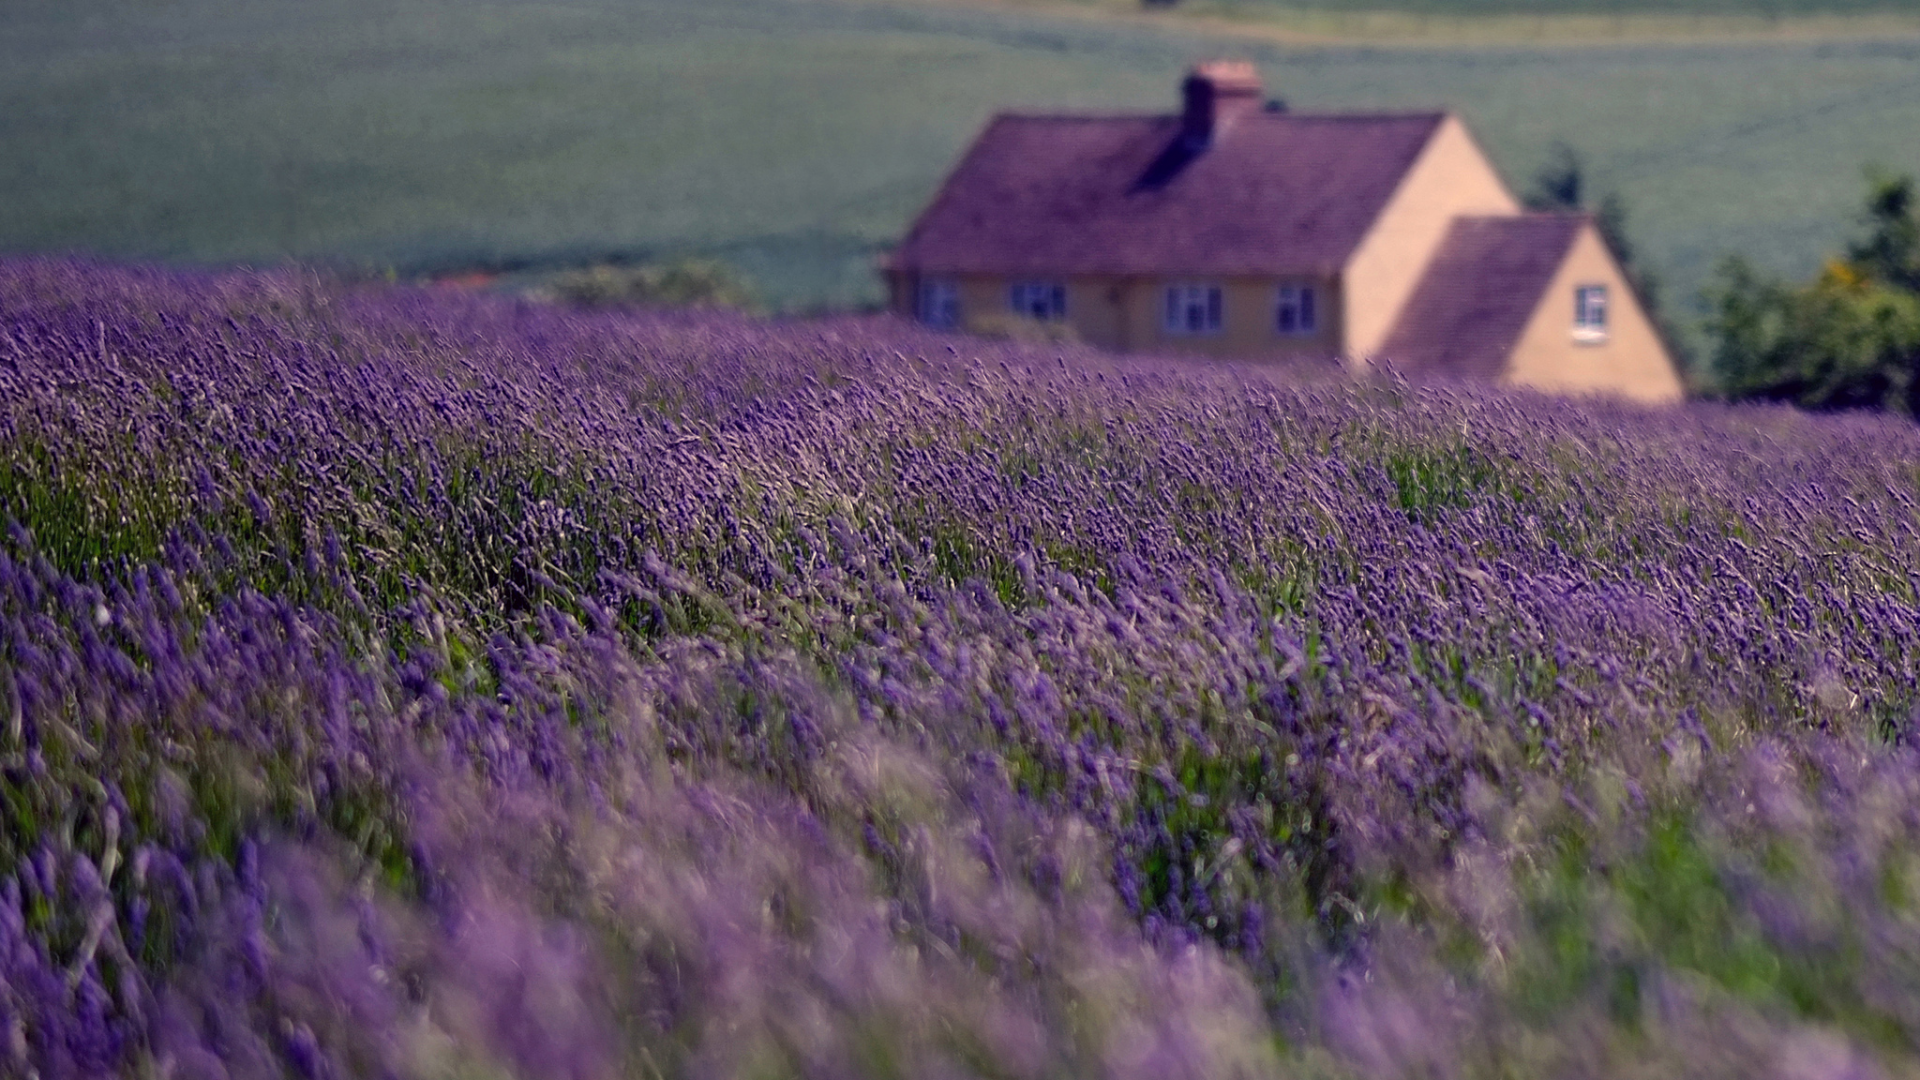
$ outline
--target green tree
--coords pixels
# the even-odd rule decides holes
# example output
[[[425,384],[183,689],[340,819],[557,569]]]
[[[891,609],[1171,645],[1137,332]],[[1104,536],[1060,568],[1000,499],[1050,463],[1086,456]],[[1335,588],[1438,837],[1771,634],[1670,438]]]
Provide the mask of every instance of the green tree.
[[[1867,231],[1866,237],[1849,245],[1847,258],[1868,277],[1911,292],[1920,292],[1920,205],[1916,206],[1915,179],[1910,176],[1885,174],[1871,169],[1868,174],[1869,191],[1861,221]]]
[[[1713,371],[1719,392],[1728,398],[1782,401],[1817,410],[1876,408],[1920,418],[1920,221],[1912,178],[1872,174],[1862,220],[1865,234],[1847,246],[1845,257],[1831,258],[1814,281],[1796,287],[1761,275],[1741,259],[1727,260],[1712,295],[1708,329],[1714,340]]]
[[[1549,150],[1549,160],[1535,173],[1531,185],[1521,200],[1530,210],[1578,210],[1584,208],[1584,163],[1578,152],[1566,142],[1556,142]]]
[[[691,258],[667,263],[630,266],[602,264],[560,275],[552,284],[552,292],[561,299],[586,306],[635,305],[752,308],[756,305],[751,286],[726,264],[716,260]]]

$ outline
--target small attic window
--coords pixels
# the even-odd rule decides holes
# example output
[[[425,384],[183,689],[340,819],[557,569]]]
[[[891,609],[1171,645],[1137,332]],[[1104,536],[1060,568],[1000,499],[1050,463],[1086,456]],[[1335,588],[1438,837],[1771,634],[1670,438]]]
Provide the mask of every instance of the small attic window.
[[[958,326],[960,319],[960,305],[958,289],[955,282],[945,279],[926,279],[919,284],[918,313],[921,321],[926,325],[937,328],[952,328]]]
[[[1576,342],[1586,344],[1598,344],[1608,339],[1608,290],[1605,284],[1578,285],[1574,291],[1574,312],[1573,337]]]
[[[1047,281],[1022,281],[1012,285],[1010,291],[1010,306],[1013,312],[1022,317],[1040,321],[1056,321],[1066,318],[1066,289],[1063,283]]]

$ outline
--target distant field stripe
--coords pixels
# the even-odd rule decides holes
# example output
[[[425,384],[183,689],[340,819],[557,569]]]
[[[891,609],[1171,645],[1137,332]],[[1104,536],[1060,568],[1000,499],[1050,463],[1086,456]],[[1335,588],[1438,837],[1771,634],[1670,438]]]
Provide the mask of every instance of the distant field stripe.
[[[1128,0],[924,0],[930,2],[1163,25],[1270,38],[1293,44],[1446,45],[1478,46],[1508,44],[1567,46],[1715,42],[1783,42],[1883,40],[1890,36],[1920,38],[1920,17],[1896,5],[1847,13],[1743,14],[1673,11],[1668,8],[1611,11],[1597,8],[1571,12],[1554,3],[1551,11],[1469,10],[1474,5],[1446,5],[1453,11],[1409,10],[1422,6],[1357,11],[1264,3],[1259,0],[1184,0],[1168,7],[1149,9]]]

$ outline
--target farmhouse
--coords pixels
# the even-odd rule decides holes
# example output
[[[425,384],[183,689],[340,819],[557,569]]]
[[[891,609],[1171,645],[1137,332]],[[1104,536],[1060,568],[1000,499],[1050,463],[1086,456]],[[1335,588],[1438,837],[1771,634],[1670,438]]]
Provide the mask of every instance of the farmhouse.
[[[1407,373],[1482,378],[1554,391],[1612,393],[1648,401],[1675,400],[1683,393],[1676,367],[1590,217],[1576,213],[1525,213],[1457,116],[1445,112],[1300,115],[1266,103],[1252,64],[1216,61],[1196,68],[1183,82],[1184,110],[1177,116],[998,115],[989,123],[884,265],[894,310],[936,326],[978,328],[1012,318],[1064,323],[1090,344],[1117,351],[1187,353],[1236,358],[1337,357],[1354,366],[1384,359]]]

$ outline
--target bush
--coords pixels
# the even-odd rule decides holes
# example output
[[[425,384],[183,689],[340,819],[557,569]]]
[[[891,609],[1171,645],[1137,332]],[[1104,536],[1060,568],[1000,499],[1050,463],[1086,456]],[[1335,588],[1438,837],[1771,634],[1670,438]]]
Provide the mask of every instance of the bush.
[[[1712,365],[1719,392],[1731,399],[1755,399],[1784,402],[1815,410],[1869,408],[1920,418],[1920,217],[1916,216],[1914,182],[1911,177],[1873,176],[1862,218],[1867,233],[1848,247],[1847,255],[1830,259],[1815,280],[1797,287],[1763,277],[1741,259],[1729,260],[1721,269],[1708,328],[1717,342]]]
[[[588,307],[635,306],[706,307],[750,309],[757,305],[750,284],[723,262],[709,259],[691,258],[665,263],[630,266],[602,264],[560,275],[550,288],[562,300]]]
[[[993,339],[1032,344],[1073,344],[1079,342],[1078,334],[1071,325],[1063,321],[1036,319],[1010,313],[994,313],[970,317],[966,322],[966,330],[971,333]]]

